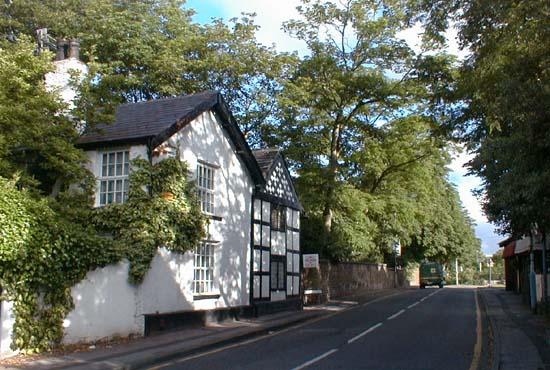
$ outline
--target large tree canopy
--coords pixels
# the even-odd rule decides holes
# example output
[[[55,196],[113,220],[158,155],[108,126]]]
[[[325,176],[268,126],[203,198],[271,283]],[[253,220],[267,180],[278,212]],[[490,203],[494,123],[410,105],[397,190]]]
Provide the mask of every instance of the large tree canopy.
[[[199,92],[205,90],[220,90],[224,96],[245,133],[250,135],[250,142],[255,145],[259,144],[259,136],[273,109],[273,97],[280,88],[280,82],[293,58],[275,51],[258,43],[255,38],[256,27],[251,16],[245,15],[240,19],[232,19],[228,24],[216,19],[204,26],[191,21],[193,11],[185,8],[185,1],[177,0],[122,1],[116,2],[105,0],[86,1],[66,0],[48,0],[42,1],[21,0],[9,2],[1,6],[0,34],[16,37],[22,34],[34,36],[36,29],[47,28],[50,35],[57,38],[79,38],[81,47],[81,58],[91,66],[90,84],[77,113],[90,124],[106,118],[103,114],[96,118],[98,106],[111,107],[117,104]]]
[[[446,112],[444,108],[450,92],[446,84],[454,78],[452,58],[444,54],[416,55],[396,33],[408,27],[412,8],[399,1],[383,1],[352,0],[344,2],[305,1],[299,9],[303,19],[287,22],[286,30],[308,44],[309,54],[297,65],[279,97],[279,120],[265,140],[284,146],[288,157],[299,175],[297,182],[308,216],[304,224],[305,245],[336,259],[381,260],[398,238],[404,244],[415,243],[420,246],[415,256],[445,259],[465,253],[460,248],[477,251],[480,242],[473,236],[472,223],[461,208],[457,193],[447,183],[448,145],[441,133],[440,121]],[[465,230],[464,236],[452,239]]]
[[[448,85],[455,77],[452,58],[444,54],[417,55],[397,35],[419,14],[416,7],[401,1],[350,0],[345,2],[304,1],[300,9],[301,19],[289,21],[285,26],[288,32],[306,42],[309,51],[304,58],[279,53],[258,43],[255,38],[256,26],[251,15],[225,22],[219,19],[203,25],[194,23],[184,1],[155,0],[135,2],[56,0],[18,0],[1,5],[0,32],[18,43],[5,43],[6,56],[26,42],[26,52],[40,70],[33,74],[33,86],[42,91],[41,77],[51,66],[47,55],[33,56],[30,40],[37,28],[47,27],[51,37],[80,39],[81,57],[91,68],[73,115],[92,125],[107,118],[117,104],[191,93],[207,89],[220,89],[252,145],[281,145],[298,177],[297,184],[308,215],[304,225],[304,239],[330,257],[341,259],[381,260],[398,238],[404,244],[415,245],[415,257],[447,258],[462,253],[460,249],[474,249],[479,247],[471,231],[471,223],[460,206],[456,192],[447,182],[448,144],[441,135],[441,122],[447,118],[446,102],[454,91]],[[55,98],[44,92],[49,114],[31,109],[24,114],[41,114],[53,123],[45,126],[32,117],[17,118],[21,131],[7,124],[2,146],[5,174],[12,174],[18,168],[26,168],[32,178],[49,186],[61,175],[72,181],[85,176],[81,169],[81,154],[72,146],[77,135],[70,122],[56,114],[62,108]],[[34,167],[15,166],[14,155],[20,147],[30,148],[49,135],[56,138],[38,152],[52,160],[46,173],[51,177],[45,182]],[[466,229],[468,236],[453,244],[450,238],[459,234]],[[26,67],[22,64],[19,71],[6,72],[5,78],[13,79]],[[22,106],[25,97],[6,94],[7,99],[15,99]],[[49,126],[63,133],[43,133]],[[24,137],[28,144],[14,139],[17,135]]]
[[[54,95],[47,91],[44,82],[44,75],[53,69],[51,54],[35,55],[35,41],[23,36],[16,44],[0,39],[0,176],[10,178],[17,174],[21,177],[19,183],[48,194],[53,190],[54,185],[60,178],[69,182],[80,180],[87,174],[83,168],[84,156],[82,152],[75,148],[74,144],[78,136],[72,122],[59,113],[64,107],[62,102]]]
[[[471,55],[464,63],[457,99],[461,102],[454,124],[461,136],[475,156],[470,165],[471,171],[483,178],[483,187],[480,191],[480,197],[489,220],[499,225],[502,231],[518,235],[527,234],[535,227],[544,231],[550,228],[550,214],[546,211],[550,205],[550,189],[547,184],[550,179],[550,51],[548,19],[550,4],[542,0],[525,1],[509,0],[494,2],[475,0],[459,0],[451,1],[425,0],[428,27],[433,33],[442,32],[451,20],[459,25],[462,44],[471,51]]]

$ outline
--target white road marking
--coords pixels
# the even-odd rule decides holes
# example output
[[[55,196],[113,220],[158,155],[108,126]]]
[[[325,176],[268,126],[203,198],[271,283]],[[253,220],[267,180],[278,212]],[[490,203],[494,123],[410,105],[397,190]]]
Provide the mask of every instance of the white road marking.
[[[469,370],[475,370],[479,368],[479,364],[481,356],[482,344],[482,331],[481,314],[479,304],[478,294],[479,294],[477,289],[474,294],[475,295],[476,313],[476,342],[474,348],[474,352],[471,364]]]
[[[419,304],[421,302],[419,301],[416,302],[406,307],[409,309]]]
[[[338,351],[338,349],[332,349],[321,355],[299,366],[292,369],[293,370],[299,370],[307,367],[325,358]]]
[[[366,330],[358,335],[347,341],[348,344],[350,344],[364,336],[369,333],[373,331],[384,324],[380,323],[379,323],[375,325]]]
[[[397,292],[384,296],[380,297],[364,303],[361,306],[364,307],[372,304],[385,299],[388,298],[401,294],[401,292]],[[356,306],[359,307],[361,307],[360,306]]]
[[[420,299],[420,302],[426,301],[425,300],[429,297],[424,297]]]
[[[405,309],[403,309],[393,315],[387,318],[387,320],[392,320],[405,312]]]

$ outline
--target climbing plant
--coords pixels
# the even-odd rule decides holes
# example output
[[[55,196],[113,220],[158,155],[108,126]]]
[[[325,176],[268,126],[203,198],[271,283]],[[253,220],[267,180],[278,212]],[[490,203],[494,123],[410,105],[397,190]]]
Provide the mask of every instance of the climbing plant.
[[[183,253],[195,247],[204,236],[204,227],[206,220],[197,205],[196,196],[193,185],[187,179],[188,175],[187,164],[174,158],[161,161],[155,165],[140,159],[133,161],[133,171],[130,177],[130,186],[128,200],[122,204],[115,204],[98,209],[94,216],[94,222],[102,232],[110,234],[118,248],[124,251],[124,255],[130,262],[129,278],[131,283],[137,284],[142,281],[156,252],[158,246],[163,246],[172,251]]]
[[[164,246],[172,251],[183,252],[192,249],[204,235],[204,219],[197,204],[193,187],[187,179],[187,165],[175,159],[168,159],[154,165],[142,160],[133,162],[128,201],[123,204],[111,205],[98,209],[91,208],[91,193],[63,193],[57,200],[34,197],[32,193],[16,188],[17,179],[11,180],[0,177],[0,222],[3,226],[0,232],[0,284],[3,294],[1,299],[13,301],[15,317],[12,346],[27,354],[47,350],[61,342],[63,335],[63,320],[74,307],[70,288],[83,279],[90,270],[126,259],[130,262],[129,282],[136,284],[142,281],[159,246]]]

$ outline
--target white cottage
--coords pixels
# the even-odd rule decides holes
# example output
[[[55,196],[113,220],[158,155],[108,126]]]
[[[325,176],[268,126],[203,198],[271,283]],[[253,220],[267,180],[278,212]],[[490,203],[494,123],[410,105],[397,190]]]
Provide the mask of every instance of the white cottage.
[[[76,307],[66,320],[66,342],[95,339],[116,334],[144,333],[230,315],[243,314],[253,315],[300,307],[300,204],[284,159],[279,151],[268,149],[251,151],[221,95],[216,92],[205,92],[193,95],[122,105],[117,109],[115,124],[101,126],[81,138],[79,144],[87,153],[90,169],[97,179],[95,203],[98,207],[126,201],[130,160],[141,157],[154,163],[175,154],[192,169],[201,201],[201,209],[210,219],[208,237],[193,251],[183,255],[160,248],[142,284],[134,287],[127,283],[127,263],[95,271],[72,290]]]

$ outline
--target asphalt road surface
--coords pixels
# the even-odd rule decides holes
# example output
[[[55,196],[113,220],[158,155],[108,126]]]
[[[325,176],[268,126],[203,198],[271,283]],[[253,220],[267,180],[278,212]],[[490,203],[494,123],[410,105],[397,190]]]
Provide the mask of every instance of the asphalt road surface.
[[[262,370],[275,369],[410,369],[427,370],[431,369],[460,370],[475,369],[481,348],[480,318],[475,289],[436,289],[411,290],[370,302],[322,319],[241,343],[160,364],[152,369],[246,369]]]

